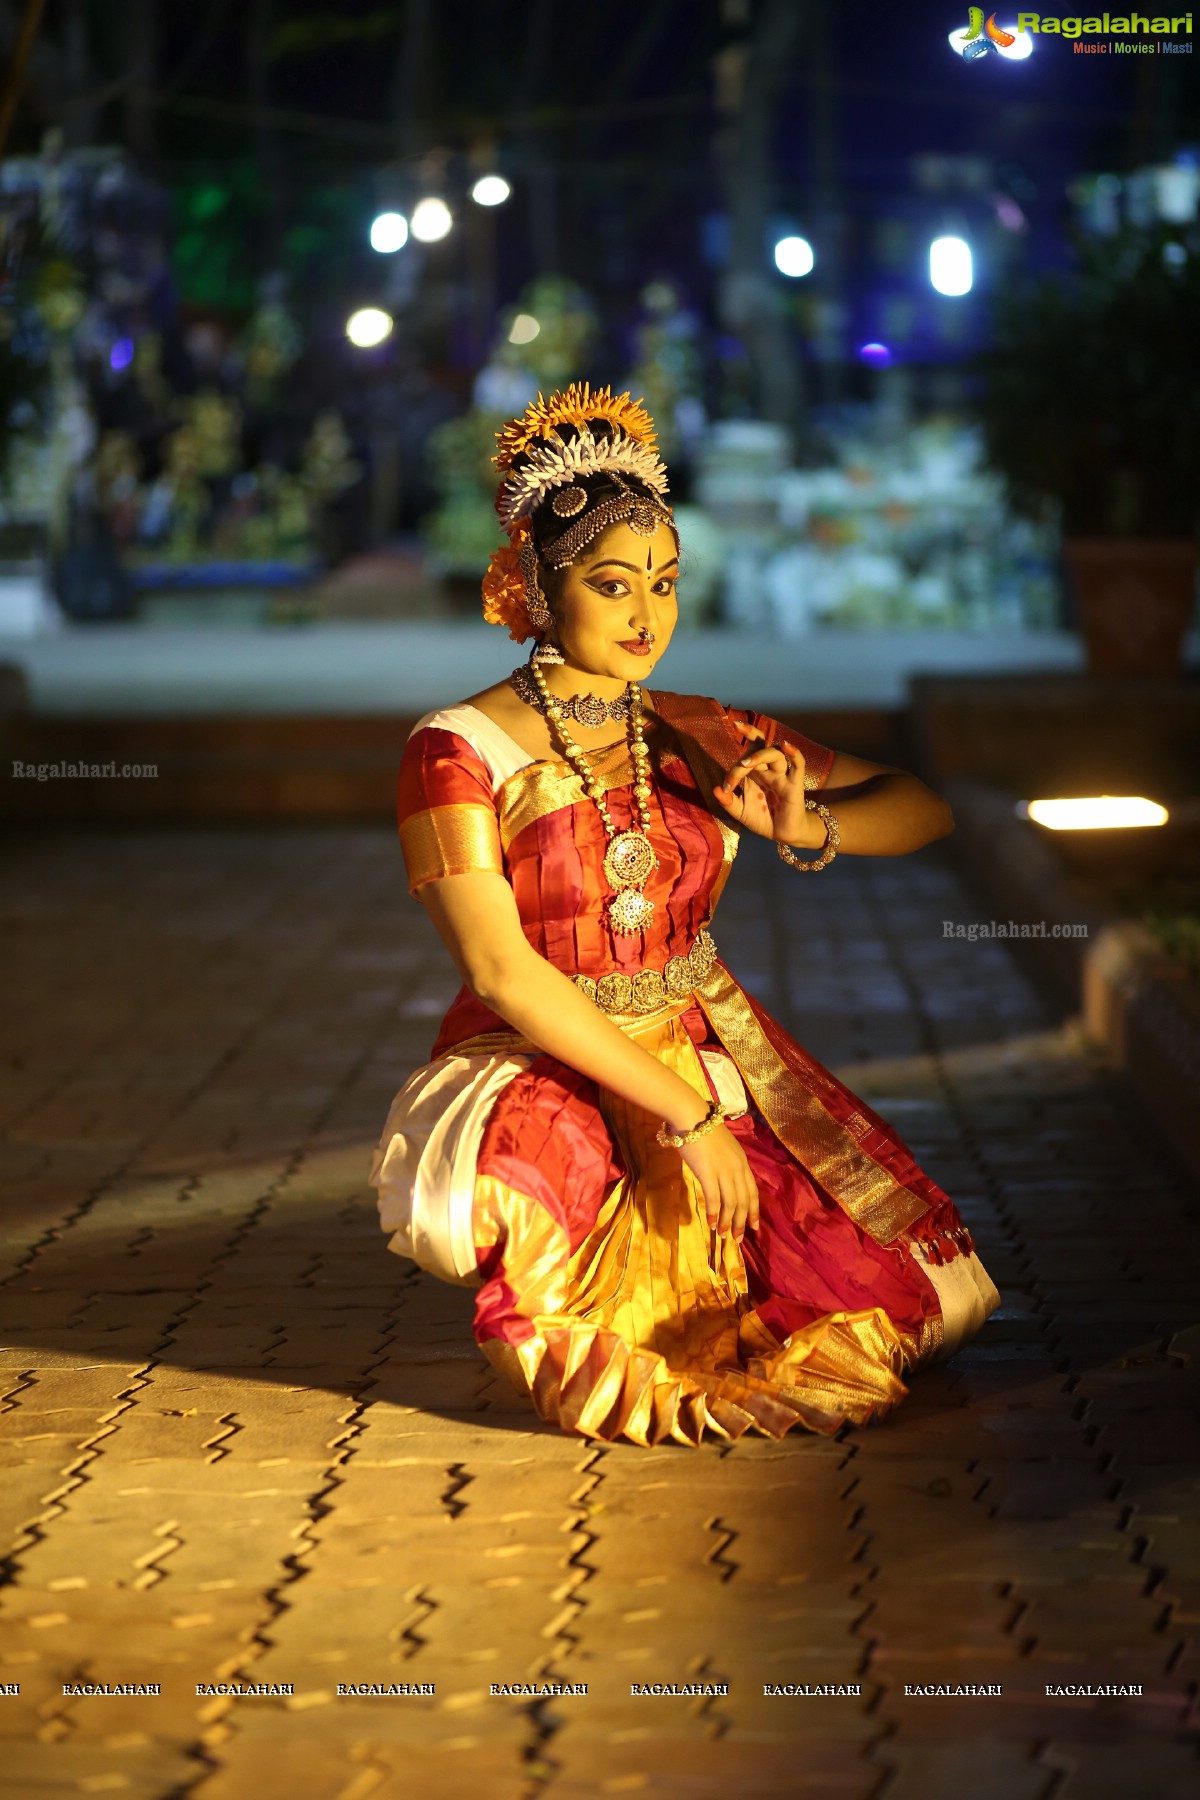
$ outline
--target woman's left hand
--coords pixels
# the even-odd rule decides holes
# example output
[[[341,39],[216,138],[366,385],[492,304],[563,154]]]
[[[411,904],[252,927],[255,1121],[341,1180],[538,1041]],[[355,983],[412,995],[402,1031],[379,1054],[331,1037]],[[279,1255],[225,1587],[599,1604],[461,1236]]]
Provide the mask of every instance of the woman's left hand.
[[[762,729],[734,720],[735,727],[748,742],[748,750],[728,772],[723,784],[714,786],[715,796],[731,817],[756,834],[797,847],[815,847],[824,837],[824,826],[818,815],[806,809],[805,760],[802,752],[784,739],[768,747]]]

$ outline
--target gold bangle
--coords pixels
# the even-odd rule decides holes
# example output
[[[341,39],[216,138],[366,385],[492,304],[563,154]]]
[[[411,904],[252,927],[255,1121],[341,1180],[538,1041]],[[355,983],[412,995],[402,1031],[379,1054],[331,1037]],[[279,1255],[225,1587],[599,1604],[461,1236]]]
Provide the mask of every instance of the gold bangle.
[[[840,843],[840,834],[837,821],[827,806],[806,797],[805,804],[807,809],[815,811],[824,820],[826,828],[826,840],[819,857],[813,860],[803,860],[797,857],[793,848],[781,842],[777,842],[777,851],[780,858],[794,868],[801,870],[819,870],[827,866],[836,856]]]
[[[665,1122],[656,1135],[656,1141],[664,1148],[679,1149],[701,1138],[726,1119],[728,1115],[725,1107],[717,1100],[713,1100],[705,1117],[697,1126],[683,1133],[668,1133]]]

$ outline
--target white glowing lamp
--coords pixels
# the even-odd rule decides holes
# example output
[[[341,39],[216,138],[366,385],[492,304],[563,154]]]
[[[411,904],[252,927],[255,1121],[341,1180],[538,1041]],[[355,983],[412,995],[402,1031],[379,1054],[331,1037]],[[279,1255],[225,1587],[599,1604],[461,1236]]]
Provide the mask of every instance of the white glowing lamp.
[[[407,220],[401,213],[391,211],[382,213],[375,218],[370,229],[370,245],[377,253],[390,254],[399,251],[407,242],[409,231]]]
[[[800,278],[811,272],[815,264],[814,252],[809,242],[801,236],[791,235],[778,240],[774,248],[774,258],[777,269],[783,274],[791,278]]]
[[[346,326],[346,335],[350,342],[359,348],[370,348],[383,342],[390,334],[393,328],[393,318],[386,312],[374,306],[356,310],[348,320]]]
[[[1079,830],[1122,829],[1160,826],[1166,823],[1169,815],[1166,808],[1144,797],[1101,795],[1084,797],[1039,799],[1017,803],[1018,816],[1028,818],[1050,830]]]
[[[940,293],[947,296],[961,296],[970,292],[973,285],[973,259],[970,247],[962,237],[951,235],[937,237],[930,245],[929,270],[931,284]]]
[[[505,178],[497,174],[493,173],[480,177],[473,186],[471,196],[474,202],[482,206],[491,207],[503,204],[510,197],[511,187]]]
[[[450,210],[442,199],[430,196],[420,200],[412,211],[410,227],[413,236],[420,241],[428,243],[439,241],[447,236],[452,228],[453,220]]]

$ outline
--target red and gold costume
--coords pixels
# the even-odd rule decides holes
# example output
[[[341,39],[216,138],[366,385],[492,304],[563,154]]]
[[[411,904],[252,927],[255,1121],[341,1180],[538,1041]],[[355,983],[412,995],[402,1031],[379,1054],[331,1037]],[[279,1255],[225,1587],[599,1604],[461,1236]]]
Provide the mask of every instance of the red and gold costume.
[[[724,1101],[759,1188],[762,1223],[739,1244],[710,1230],[697,1184],[677,1152],[655,1142],[661,1121],[542,1053],[463,989],[445,1016],[430,1060],[395,1098],[371,1171],[391,1246],[448,1279],[477,1283],[474,1335],[493,1363],[529,1392],[542,1416],[587,1437],[649,1443],[739,1435],[750,1427],[778,1436],[798,1422],[821,1433],[882,1417],[905,1395],[905,1371],[951,1350],[982,1323],[999,1298],[949,1197],[919,1169],[894,1130],[794,1041],[740,986],[713,950],[708,929],[740,836],[711,793],[745,748],[732,723],[745,720],[803,750],[811,788],[825,784],[834,753],[760,715],[732,711],[712,700],[651,692],[645,732],[653,770],[649,833],[659,865],[645,887],[655,912],[645,932],[615,936],[605,924],[604,825],[567,761],[534,761],[485,714],[467,704],[428,716],[409,738],[400,775],[399,826],[412,889],[469,870],[499,873],[511,884],[528,942],[643,1046],[703,1094]],[[635,819],[630,752],[624,742],[590,755],[618,830]]]

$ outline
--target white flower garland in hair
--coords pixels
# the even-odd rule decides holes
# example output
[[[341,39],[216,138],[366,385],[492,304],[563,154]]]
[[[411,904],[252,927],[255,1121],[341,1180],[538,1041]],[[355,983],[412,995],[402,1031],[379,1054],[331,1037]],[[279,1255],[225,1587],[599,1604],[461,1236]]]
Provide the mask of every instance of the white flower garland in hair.
[[[585,426],[573,441],[566,443],[554,433],[555,444],[547,440],[528,451],[528,466],[509,472],[501,489],[500,519],[507,530],[520,517],[527,515],[551,489],[575,479],[576,475],[602,469],[615,470],[635,476],[661,496],[668,491],[666,467],[653,450],[622,433],[610,439],[597,440]]]

